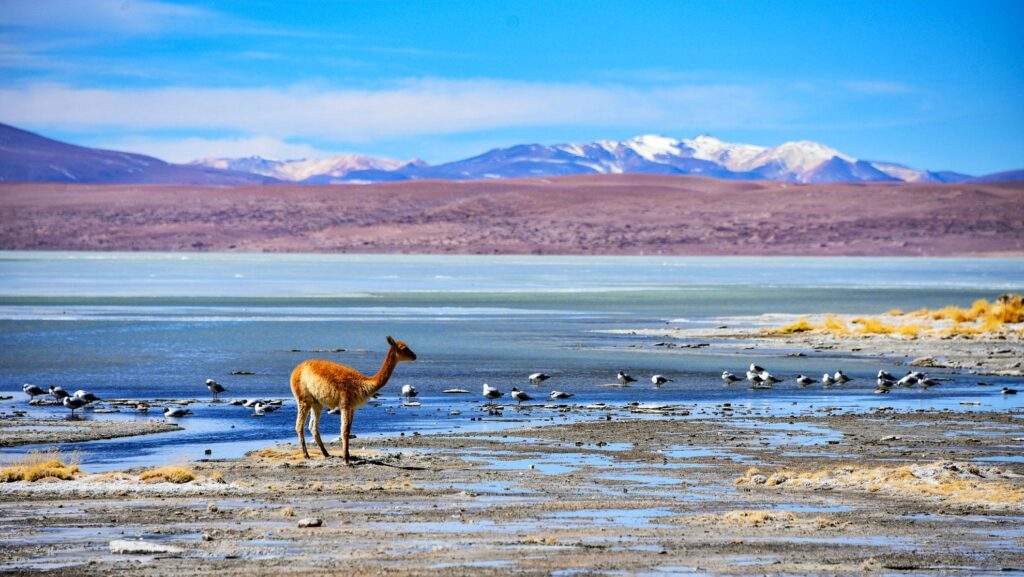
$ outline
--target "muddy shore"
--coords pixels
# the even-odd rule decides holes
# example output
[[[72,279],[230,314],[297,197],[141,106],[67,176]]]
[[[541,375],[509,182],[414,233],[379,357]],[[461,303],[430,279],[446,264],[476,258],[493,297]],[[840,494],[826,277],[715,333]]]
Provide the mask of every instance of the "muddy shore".
[[[86,476],[73,481],[0,484],[0,515],[4,537],[0,566],[5,572],[71,575],[306,574],[340,570],[352,574],[422,575],[811,574],[835,575],[916,571],[974,575],[1024,569],[1024,462],[1024,414],[877,411],[858,415],[820,412],[790,418],[764,417],[747,408],[722,406],[689,416],[637,420],[626,406],[597,410],[584,422],[495,433],[426,435],[352,441],[360,463],[348,468],[338,458],[302,460],[293,445],[266,448],[241,459],[197,462],[195,482],[180,484],[139,482],[136,472]],[[137,537],[182,550],[171,554],[127,555],[108,552],[111,540]],[[302,518],[319,518],[321,527],[299,528]],[[559,411],[537,405],[526,411]]]

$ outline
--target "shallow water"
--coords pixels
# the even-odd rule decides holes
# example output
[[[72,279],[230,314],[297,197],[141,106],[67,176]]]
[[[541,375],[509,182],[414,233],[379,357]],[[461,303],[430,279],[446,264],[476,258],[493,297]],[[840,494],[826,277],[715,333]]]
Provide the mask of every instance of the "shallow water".
[[[985,378],[994,386],[978,387],[970,375],[931,371],[952,381],[927,391],[901,389],[881,398],[871,393],[877,369],[898,370],[895,364],[835,355],[799,358],[756,356],[779,375],[816,374],[841,368],[855,381],[832,390],[781,383],[769,392],[722,386],[718,376],[724,368],[740,373],[754,354],[737,348],[665,349],[651,346],[657,339],[603,331],[673,324],[680,327],[752,323],[765,313],[869,312],[960,304],[1012,290],[1024,292],[1024,259],[699,258],[625,257],[492,257],[97,253],[7,253],[0,253],[0,392],[14,395],[0,410],[27,409],[31,415],[66,415],[61,407],[26,407],[22,382],[87,389],[107,398],[210,399],[203,382],[212,377],[228,387],[224,398],[290,398],[287,375],[300,360],[321,356],[373,373],[385,350],[387,333],[406,340],[419,356],[417,363],[401,365],[379,400],[360,411],[352,431],[359,436],[434,431],[487,431],[533,423],[603,418],[603,411],[561,413],[540,406],[493,417],[480,409],[479,387],[484,381],[505,390],[518,385],[543,403],[551,388],[573,392],[572,404],[609,403],[618,419],[626,402],[684,403],[694,416],[713,414],[716,403],[731,402],[736,416],[814,412],[829,405],[855,410],[889,405],[898,409],[1001,410],[1024,405],[1024,395],[1003,397],[998,389],[1021,379]],[[179,420],[186,430],[143,437],[75,444],[88,471],[202,458],[206,449],[219,458],[294,437],[294,405],[258,418],[242,407],[204,402],[189,405],[195,415]],[[781,443],[819,444],[828,436],[816,430],[774,431],[767,438]],[[418,387],[420,407],[402,407],[397,392],[404,383]],[[640,379],[629,388],[605,387],[622,368]],[[150,415],[85,413],[87,419],[162,418],[155,408]],[[325,438],[338,437],[338,418],[326,415],[322,425]],[[541,370],[554,376],[540,387],[530,386],[525,375]],[[652,373],[663,373],[675,381],[655,390],[648,380]],[[471,390],[470,396],[441,394],[452,386]],[[23,452],[32,446],[3,450],[3,454]]]

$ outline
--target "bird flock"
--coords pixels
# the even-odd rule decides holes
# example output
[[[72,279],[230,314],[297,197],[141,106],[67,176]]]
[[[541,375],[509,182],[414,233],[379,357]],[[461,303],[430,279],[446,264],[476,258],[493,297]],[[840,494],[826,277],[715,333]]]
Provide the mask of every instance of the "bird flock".
[[[22,390],[33,402],[39,397],[48,395],[71,411],[73,417],[78,409],[83,409],[103,399],[92,393],[81,389],[71,393],[59,386],[51,386],[46,390],[34,384],[24,384]],[[909,371],[899,378],[884,369],[877,372],[875,394],[888,394],[892,389],[917,387],[925,389],[938,385],[939,381],[920,371]],[[752,389],[770,389],[774,384],[786,381],[761,366],[751,362],[743,377],[727,370],[721,372],[721,379],[728,386],[746,380]],[[819,380],[800,373],[793,380],[802,388],[810,386],[819,381],[824,388],[844,384],[853,380],[840,369],[832,373],[824,372]],[[261,417],[282,407],[284,402],[279,399],[234,399],[228,404],[252,409],[254,416]],[[400,391],[404,406],[420,406],[419,402],[414,400],[420,393],[412,384],[404,384]],[[503,391],[485,382],[481,390],[482,396],[490,402],[505,396]],[[205,384],[215,402],[219,402],[219,396],[228,389],[213,379],[206,379]],[[180,418],[192,415],[192,411],[184,407],[166,407],[162,414],[169,418]],[[508,395],[519,404],[535,399],[529,393],[513,386]],[[615,374],[617,385],[628,386],[638,380],[624,370],[620,370]],[[527,380],[533,385],[538,385],[552,378],[548,373],[537,372],[528,375]],[[573,393],[552,389],[548,395],[549,400],[564,400],[574,397]],[[651,383],[657,388],[674,380],[661,374],[655,374],[650,377]],[[442,391],[447,394],[466,394],[471,391],[457,387]],[[143,401],[135,403],[135,409],[140,412],[149,412],[149,404]],[[1000,392],[1005,395],[1017,394],[1017,390],[1004,386]],[[330,409],[328,414],[337,414],[337,409]]]

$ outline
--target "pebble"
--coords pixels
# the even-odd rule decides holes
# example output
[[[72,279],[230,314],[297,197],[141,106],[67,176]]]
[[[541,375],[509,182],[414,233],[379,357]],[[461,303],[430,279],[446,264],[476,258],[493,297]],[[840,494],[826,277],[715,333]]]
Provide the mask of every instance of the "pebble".
[[[322,519],[318,518],[304,518],[299,520],[297,524],[299,528],[307,528],[320,527],[322,524]]]

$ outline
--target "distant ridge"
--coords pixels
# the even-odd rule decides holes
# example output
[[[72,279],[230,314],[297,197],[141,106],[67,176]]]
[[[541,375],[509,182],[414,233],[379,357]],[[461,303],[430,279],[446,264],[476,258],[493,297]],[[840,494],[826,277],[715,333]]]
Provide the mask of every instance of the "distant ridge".
[[[171,164],[150,156],[78,146],[54,140],[4,124],[0,124],[0,182],[128,183],[219,185],[261,184],[276,181],[271,178],[246,172],[222,170],[206,167]]]
[[[772,147],[726,142],[708,135],[679,139],[651,134],[620,141],[606,140],[575,144],[523,144],[494,149],[469,158],[436,165],[360,155],[343,155],[320,159],[276,160],[259,157],[200,159],[187,164],[173,164],[145,155],[83,147],[58,141],[0,123],[0,182],[139,183],[214,185],[263,184],[285,182],[312,184],[369,183],[429,179],[452,180],[508,179],[597,174],[641,174],[686,175],[733,180],[764,180],[798,183],[890,182],[937,183],[1014,181],[1024,179],[1024,169],[975,177],[951,171],[920,170],[898,163],[858,159],[812,140],[788,142]]]

